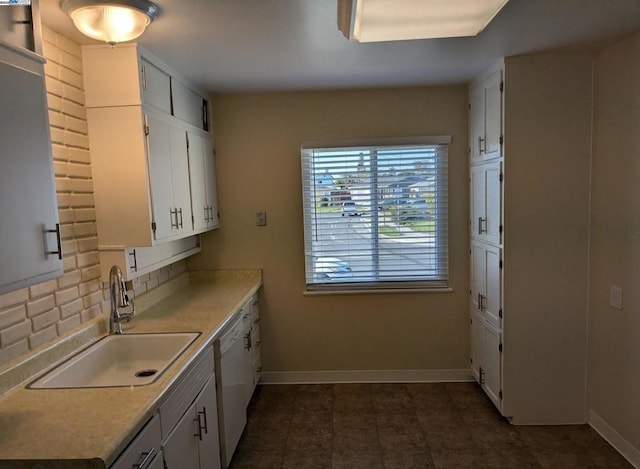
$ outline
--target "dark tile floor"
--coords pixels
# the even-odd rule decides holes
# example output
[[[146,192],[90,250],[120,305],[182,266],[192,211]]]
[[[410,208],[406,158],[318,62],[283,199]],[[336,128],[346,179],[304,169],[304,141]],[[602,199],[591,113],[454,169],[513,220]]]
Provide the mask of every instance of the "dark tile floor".
[[[257,468],[300,469],[331,469],[494,468],[612,469],[633,467],[588,425],[570,426],[512,426],[504,420],[475,383],[430,383],[423,384],[264,385],[258,387],[249,407],[247,425],[232,462],[231,469]]]

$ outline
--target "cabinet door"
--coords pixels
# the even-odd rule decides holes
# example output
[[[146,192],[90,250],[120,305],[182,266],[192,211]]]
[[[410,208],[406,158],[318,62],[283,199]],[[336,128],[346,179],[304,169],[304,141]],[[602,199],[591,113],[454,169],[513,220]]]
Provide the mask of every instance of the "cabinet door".
[[[204,115],[205,110],[203,97],[177,80],[172,79],[171,86],[172,86],[173,106],[174,116],[184,121],[201,129],[206,129]]]
[[[471,302],[475,310],[479,312],[486,321],[494,327],[501,328],[501,321],[500,314],[502,301],[501,298],[502,278],[500,265],[501,263],[501,249],[497,247],[473,240],[471,249],[472,253],[471,264],[471,270],[472,274],[471,283]]]
[[[477,161],[481,161],[484,157],[484,152],[481,152],[481,148],[484,148],[484,140],[485,136],[484,127],[484,87],[479,86],[470,89],[469,101],[470,143],[470,161],[472,164]]]
[[[215,377],[211,377],[195,401],[195,409],[197,413],[199,431],[196,438],[198,445],[199,459],[200,469],[220,469],[221,465],[220,456],[216,394],[215,383]]]
[[[194,403],[185,413],[176,425],[163,444],[163,449],[165,465],[167,469],[199,469],[198,441],[196,436],[198,429],[198,419]]]
[[[502,218],[502,193],[501,170],[501,162],[497,161],[471,167],[471,186],[470,190],[471,198],[470,208],[471,214],[471,231],[472,237],[484,240],[491,243],[500,244],[502,240]]]
[[[484,340],[482,370],[482,381],[483,387],[486,393],[493,402],[496,407],[501,410],[501,399],[500,395],[501,387],[501,333],[496,329],[489,325],[485,325],[484,330]]]
[[[205,136],[188,131],[189,170],[191,185],[191,204],[194,217],[194,228],[196,232],[218,227],[218,216],[214,158],[212,142],[208,134]]]
[[[483,358],[482,353],[484,346],[484,327],[485,329],[483,318],[476,308],[472,307],[471,312],[470,324],[471,326],[470,334],[471,344],[471,369],[472,375],[476,381],[481,384],[480,371],[480,366],[481,368]]]
[[[0,152],[2,156],[0,175],[0,211],[2,218],[0,225],[0,294],[62,275],[63,271],[56,230],[58,217],[46,100],[44,80],[41,75],[24,69],[0,62]]]
[[[484,126],[485,134],[484,159],[495,158],[502,156],[502,145],[501,141],[502,133],[502,92],[501,88],[502,80],[502,71],[498,71],[486,80],[484,86]]]
[[[176,211],[176,232],[182,236],[185,234],[193,231],[189,182],[189,174],[187,144],[187,137],[185,129],[172,125],[170,126],[171,158],[171,168],[174,204]]]
[[[169,75],[164,72],[157,67],[141,57],[140,78],[143,102],[151,105],[168,114],[171,113],[171,98],[170,79]]]
[[[160,240],[170,238],[177,228],[177,215],[175,211],[171,165],[171,127],[169,123],[152,115],[148,114],[145,118],[147,129],[147,157],[149,166],[153,217],[152,218],[155,223],[154,240]]]
[[[253,392],[253,350],[252,338],[251,307],[249,302],[242,309],[241,314],[243,315],[242,330],[242,334],[244,345],[243,372],[243,380],[245,387],[245,405],[248,405]]]

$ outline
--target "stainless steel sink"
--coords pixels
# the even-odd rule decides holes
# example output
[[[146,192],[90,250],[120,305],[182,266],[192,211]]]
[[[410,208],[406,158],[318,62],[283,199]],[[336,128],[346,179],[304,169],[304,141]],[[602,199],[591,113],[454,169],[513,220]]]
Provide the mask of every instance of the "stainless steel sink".
[[[40,389],[131,386],[147,385],[155,381],[186,349],[201,333],[150,333],[148,334],[134,334],[110,335],[103,338],[44,375],[29,385],[29,388]]]

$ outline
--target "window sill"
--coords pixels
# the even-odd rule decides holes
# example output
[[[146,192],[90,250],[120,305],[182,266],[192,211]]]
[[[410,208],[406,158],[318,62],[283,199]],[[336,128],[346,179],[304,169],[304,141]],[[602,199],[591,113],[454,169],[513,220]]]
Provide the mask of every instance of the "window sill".
[[[408,288],[400,289],[368,289],[350,290],[330,289],[330,288],[319,290],[306,290],[303,292],[303,296],[315,296],[338,295],[351,295],[356,294],[360,295],[365,294],[402,294],[425,293],[450,293],[454,292],[454,289],[450,287],[442,287],[440,288],[418,288],[412,289]]]

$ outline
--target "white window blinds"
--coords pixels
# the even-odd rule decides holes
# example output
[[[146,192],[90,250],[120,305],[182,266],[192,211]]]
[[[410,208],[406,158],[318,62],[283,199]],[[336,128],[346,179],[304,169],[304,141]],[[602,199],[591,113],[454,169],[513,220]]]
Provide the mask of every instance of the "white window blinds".
[[[422,137],[402,140],[335,145],[309,143],[302,146],[302,168],[306,280],[308,290],[334,289],[405,288],[446,287],[448,278],[447,183],[447,152],[451,137]]]

